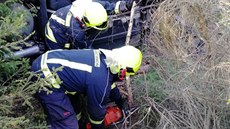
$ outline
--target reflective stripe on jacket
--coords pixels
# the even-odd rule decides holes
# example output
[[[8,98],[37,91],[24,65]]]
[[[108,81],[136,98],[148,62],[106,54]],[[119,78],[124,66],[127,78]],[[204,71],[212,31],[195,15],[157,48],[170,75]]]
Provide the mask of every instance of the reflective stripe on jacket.
[[[52,49],[73,48],[87,48],[91,47],[91,41],[87,40],[85,36],[86,34],[84,26],[84,24],[80,21],[78,21],[82,19],[81,18],[79,19],[75,18],[71,12],[70,9],[72,5],[70,5],[59,9],[53,14],[51,16],[46,26],[45,32],[46,38],[53,42],[47,42],[50,43],[57,43],[59,47],[57,48],[49,48]],[[98,1],[99,3],[103,5],[103,6],[106,10],[108,14],[114,14],[115,3],[111,3],[107,1]]]
[[[84,50],[56,50],[48,51],[42,55],[40,63],[43,73],[46,78],[50,79],[49,81],[54,88],[62,88],[69,92],[86,93],[87,97],[88,112],[90,116],[90,121],[95,124],[101,124],[103,121],[105,113],[105,107],[108,99],[110,98],[111,86],[113,84],[113,80],[114,76],[107,67],[107,66],[104,60],[106,56],[98,50],[94,50],[86,49]],[[58,68],[60,68],[60,71],[56,71],[57,76],[53,76],[52,73]],[[55,81],[58,80],[57,75],[60,81]]]
[[[69,5],[58,10],[53,14],[51,16],[46,26],[45,30],[45,34],[46,38],[54,43],[55,43],[59,44],[60,48],[49,48],[52,49],[60,49],[64,48],[66,44],[72,44],[68,47],[72,46],[72,48],[85,48],[90,47],[87,45],[91,43],[90,42],[85,40],[85,31],[83,27],[82,28],[82,23],[81,23],[75,18],[74,18],[72,14],[69,10],[71,6],[72,5]]]

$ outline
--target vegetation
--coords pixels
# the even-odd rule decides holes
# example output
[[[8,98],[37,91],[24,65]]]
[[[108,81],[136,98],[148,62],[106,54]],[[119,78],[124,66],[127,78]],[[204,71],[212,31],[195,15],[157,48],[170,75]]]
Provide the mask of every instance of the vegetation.
[[[4,3],[0,3],[0,72],[0,128],[5,129],[37,128],[41,129],[45,127],[44,116],[40,107],[37,103],[33,96],[38,87],[44,84],[42,80],[32,81],[33,77],[37,76],[37,74],[30,72],[30,63],[29,59],[23,58],[15,58],[11,57],[11,50],[20,50],[22,45],[28,45],[24,41],[24,37],[21,36],[19,30],[25,26],[24,17],[26,16],[23,12],[19,11],[14,13],[10,7],[12,3],[8,1]]]
[[[150,34],[146,36],[149,41],[146,52],[144,56],[147,61],[154,69],[135,79],[134,93],[136,90],[136,102],[140,104],[142,108],[136,113],[142,113],[137,122],[133,122],[130,126],[138,128],[177,129],[187,128],[190,129],[225,129],[230,128],[229,106],[227,102],[229,98],[230,60],[230,48],[229,39],[230,35],[229,22],[229,13],[230,5],[229,1],[221,0],[192,0],[165,0],[157,10],[153,11],[151,23]],[[157,72],[159,77],[155,77]]]
[[[144,35],[148,42],[143,45],[143,66],[147,65],[151,67],[148,71],[143,70],[141,73],[131,79],[135,106],[140,107],[134,113],[128,120],[129,124],[123,128],[152,129],[180,129],[184,128],[193,129],[226,129],[230,128],[229,96],[230,74],[230,46],[229,41],[230,33],[229,18],[230,4],[228,0],[164,0],[157,9],[153,9],[149,26],[149,34]],[[24,42],[27,37],[20,36],[19,29],[25,25],[23,12],[12,12],[10,7],[12,0],[4,3],[0,3],[0,100],[0,128],[46,128],[45,123],[43,110],[35,98],[34,94],[38,88],[46,85],[45,80],[41,79],[37,73],[30,72],[31,59],[23,58],[15,58],[11,57],[11,50],[20,50],[22,45],[29,45]]]

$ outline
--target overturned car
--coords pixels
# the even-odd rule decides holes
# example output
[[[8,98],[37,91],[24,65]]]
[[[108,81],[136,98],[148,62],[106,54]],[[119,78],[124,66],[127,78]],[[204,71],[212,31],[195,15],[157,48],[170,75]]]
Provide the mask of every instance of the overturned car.
[[[21,30],[21,34],[25,37],[33,33],[26,41],[30,45],[24,46],[19,50],[13,52],[13,56],[22,57],[29,57],[39,55],[47,50],[45,46],[44,37],[44,29],[47,22],[52,13],[61,8],[72,4],[73,0],[38,0],[40,1],[32,0],[24,0],[22,4],[13,4],[12,9],[16,11],[23,10],[28,13],[26,20],[26,26]],[[96,31],[91,30],[89,40],[91,40],[93,48],[101,48],[110,49],[118,47],[125,45],[127,34],[129,28],[130,16],[130,11],[129,11],[115,15],[109,15],[109,26],[106,30]],[[134,46],[138,46],[144,43],[144,36],[147,31],[148,27],[148,21],[150,17],[150,12],[154,4],[153,0],[141,0],[143,1],[138,1],[135,7],[135,11],[133,17],[132,27],[130,39],[130,44]],[[113,3],[117,2],[117,0],[109,0],[109,2]]]

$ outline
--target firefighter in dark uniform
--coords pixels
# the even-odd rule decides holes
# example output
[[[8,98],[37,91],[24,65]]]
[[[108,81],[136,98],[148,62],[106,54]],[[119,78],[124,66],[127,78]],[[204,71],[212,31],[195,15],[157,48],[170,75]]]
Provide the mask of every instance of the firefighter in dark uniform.
[[[142,60],[142,53],[136,48],[132,46],[125,46],[111,50],[99,49],[61,50],[62,49],[48,51],[39,57],[33,62],[32,67],[32,71],[40,71],[43,78],[45,78],[50,85],[51,86],[47,88],[52,92],[48,93],[44,90],[39,91],[36,95],[39,100],[42,104],[47,115],[47,124],[50,129],[78,129],[78,122],[80,115],[80,111],[76,112],[73,107],[73,104],[79,100],[75,99],[75,102],[71,102],[67,94],[83,94],[87,96],[87,110],[89,114],[89,120],[91,124],[92,129],[103,129],[104,125],[103,121],[106,111],[106,105],[108,100],[115,100],[116,103],[121,106],[121,97],[120,93],[118,89],[114,84],[115,81],[123,80],[125,76],[134,75],[140,67]],[[62,69],[60,71],[56,71],[56,74],[52,73],[58,68]]]
[[[89,29],[100,30],[98,31],[105,30],[108,26],[108,14],[116,14],[127,11],[130,7],[130,3],[128,2],[123,1],[119,1],[115,3],[109,3],[108,1],[104,1],[92,2],[92,0],[76,0],[70,5],[59,9],[53,14],[51,16],[46,26],[45,31],[45,36],[46,44],[47,48],[51,50],[56,49],[74,49],[91,48],[92,43],[86,38],[86,32],[93,31]]]

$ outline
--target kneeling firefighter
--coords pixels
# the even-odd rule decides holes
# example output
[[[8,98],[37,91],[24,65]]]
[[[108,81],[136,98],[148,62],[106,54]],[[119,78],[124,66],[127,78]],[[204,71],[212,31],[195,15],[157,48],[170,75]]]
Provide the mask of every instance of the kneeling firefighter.
[[[54,49],[61,49],[65,48],[66,49],[91,48],[92,43],[88,40],[86,35],[90,36],[91,35],[90,31],[100,30],[98,31],[105,30],[108,26],[108,14],[116,14],[127,11],[132,8],[131,7],[131,2],[120,1],[115,3],[110,3],[107,1],[102,1],[92,2],[92,0],[76,0],[70,5],[59,9],[53,14],[51,16],[46,26],[45,31],[45,38],[47,47],[51,50]]]
[[[50,129],[79,129],[78,121],[80,121],[81,115],[81,108],[80,110],[77,103],[79,102],[77,95],[83,95],[87,96],[87,109],[89,116],[89,120],[91,124],[92,129],[101,129],[105,128],[103,122],[106,112],[106,105],[109,100],[114,100],[119,107],[122,108],[122,101],[120,93],[114,82],[123,80],[125,76],[133,75],[137,72],[141,65],[142,59],[142,55],[141,51],[136,48],[132,46],[125,46],[111,50],[99,49],[91,49],[69,50],[56,50],[48,51],[39,57],[33,62],[32,67],[32,71],[40,71],[42,76],[47,79],[47,83],[50,84],[50,87],[46,87],[52,92],[48,94],[47,91],[42,90],[37,92],[36,96],[42,104],[45,111],[47,115],[47,124]],[[62,70],[56,72],[57,76],[52,74],[56,68],[59,68],[62,67]],[[75,95],[69,96],[70,93]]]

